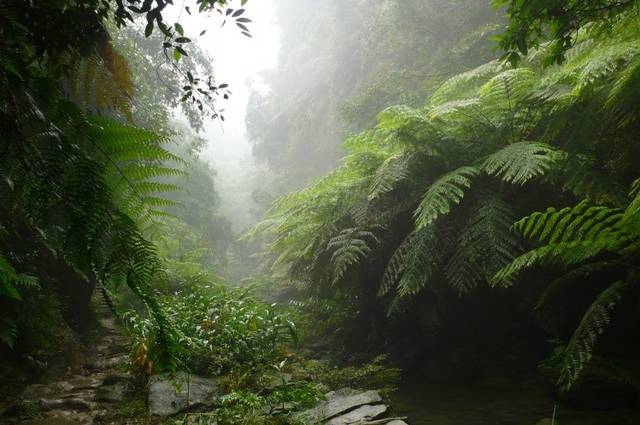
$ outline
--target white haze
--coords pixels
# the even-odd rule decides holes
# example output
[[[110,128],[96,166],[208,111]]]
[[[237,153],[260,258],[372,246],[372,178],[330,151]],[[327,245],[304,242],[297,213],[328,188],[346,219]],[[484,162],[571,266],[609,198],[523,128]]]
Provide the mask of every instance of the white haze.
[[[220,212],[231,220],[235,231],[240,231],[253,222],[254,218],[250,213],[251,204],[251,193],[258,183],[256,173],[257,167],[252,154],[252,147],[246,135],[245,119],[248,100],[252,89],[267,90],[262,82],[261,73],[276,66],[278,51],[278,31],[273,21],[272,0],[251,0],[246,5],[245,16],[254,21],[248,25],[253,38],[242,35],[240,30],[231,20],[221,27],[223,18],[216,13],[208,15],[198,14],[195,5],[191,7],[192,15],[182,12],[179,16],[179,21],[185,29],[185,35],[193,39],[213,60],[213,66],[217,83],[228,83],[233,94],[227,102],[221,99],[217,106],[224,109],[225,122],[221,123],[207,119],[204,128],[204,135],[207,141],[207,145],[201,157],[208,161],[217,172],[215,183],[222,202]],[[229,6],[235,9],[240,9],[240,0],[234,0]],[[204,29],[208,31],[202,36],[195,37]],[[172,23],[169,17],[166,23]]]

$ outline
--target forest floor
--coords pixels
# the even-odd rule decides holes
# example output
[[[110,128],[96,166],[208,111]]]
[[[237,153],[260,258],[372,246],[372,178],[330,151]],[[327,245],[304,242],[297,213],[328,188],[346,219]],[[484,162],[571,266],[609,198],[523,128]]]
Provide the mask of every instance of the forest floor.
[[[94,309],[97,321],[95,328],[90,330],[90,341],[75,360],[54,374],[43,377],[40,382],[30,383],[8,406],[0,416],[0,424],[51,425],[109,424],[124,424],[143,423],[129,418],[146,418],[144,391],[136,391],[138,385],[133,376],[126,372],[128,357],[128,339],[122,332],[112,313],[103,301],[94,300]]]

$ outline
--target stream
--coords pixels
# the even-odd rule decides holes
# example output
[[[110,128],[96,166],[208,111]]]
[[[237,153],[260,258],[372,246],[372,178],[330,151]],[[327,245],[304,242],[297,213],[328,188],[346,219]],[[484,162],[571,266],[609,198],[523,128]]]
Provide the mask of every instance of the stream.
[[[522,425],[551,424],[551,420],[541,421],[545,418],[551,418],[555,403],[551,396],[541,389],[521,389],[507,383],[498,383],[490,385],[456,385],[426,384],[418,382],[403,383],[391,400],[395,415],[408,417],[411,425]],[[576,410],[558,405],[556,416],[556,425],[636,425],[640,423],[640,412],[628,410],[601,411],[595,410]]]

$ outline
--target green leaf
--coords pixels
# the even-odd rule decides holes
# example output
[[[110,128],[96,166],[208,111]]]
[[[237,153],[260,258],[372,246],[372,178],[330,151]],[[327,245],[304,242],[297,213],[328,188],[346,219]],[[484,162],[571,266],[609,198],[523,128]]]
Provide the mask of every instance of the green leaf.
[[[154,27],[153,21],[151,19],[147,24],[145,28],[145,37],[147,37],[147,38],[152,34]]]

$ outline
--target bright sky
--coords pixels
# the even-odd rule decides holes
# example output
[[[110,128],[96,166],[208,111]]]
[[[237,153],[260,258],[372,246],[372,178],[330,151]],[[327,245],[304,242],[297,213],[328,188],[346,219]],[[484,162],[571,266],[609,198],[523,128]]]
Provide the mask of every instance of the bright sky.
[[[261,72],[276,66],[278,51],[278,30],[273,20],[272,0],[249,0],[245,6],[246,11],[243,16],[250,18],[253,22],[248,25],[253,38],[249,38],[241,34],[241,30],[231,21],[221,28],[222,18],[216,13],[209,16],[198,14],[193,0],[186,0],[185,4],[191,6],[192,15],[183,12],[180,17],[180,22],[185,29],[185,35],[195,40],[212,57],[217,83],[228,83],[233,96],[227,101],[220,100],[219,108],[224,108],[225,121],[222,128],[218,122],[208,121],[205,126],[205,136],[209,144],[203,153],[203,158],[209,161],[217,172],[216,181],[217,189],[222,198],[222,213],[232,220],[235,230],[242,230],[243,225],[249,222],[249,213],[251,192],[257,183],[254,175],[255,167],[250,144],[246,137],[245,118],[247,104],[252,85],[261,89],[265,89],[260,77]],[[229,6],[235,9],[240,9],[240,0],[233,0]],[[204,29],[208,30],[203,37],[196,37]],[[168,15],[165,22],[171,23]]]

